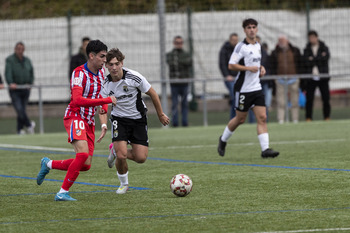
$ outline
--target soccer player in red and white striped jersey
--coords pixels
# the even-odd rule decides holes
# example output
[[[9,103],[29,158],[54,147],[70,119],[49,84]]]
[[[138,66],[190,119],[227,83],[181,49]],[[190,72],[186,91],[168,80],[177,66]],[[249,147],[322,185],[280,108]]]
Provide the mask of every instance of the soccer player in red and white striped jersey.
[[[116,104],[116,98],[113,96],[102,99],[100,93],[105,77],[103,66],[106,61],[107,46],[99,40],[91,40],[87,46],[86,50],[88,57],[88,62],[78,67],[73,71],[71,79],[71,100],[65,112],[64,121],[64,125],[68,134],[68,142],[72,144],[76,154],[75,158],[64,160],[51,160],[45,156],[41,161],[41,169],[37,177],[37,184],[41,185],[45,177],[51,169],[66,170],[67,173],[60,191],[55,196],[55,201],[73,201],[77,200],[69,196],[68,191],[78,177],[80,171],[86,171],[90,169],[94,149],[95,133],[94,135],[95,125],[94,116],[98,106],[102,105],[101,113],[107,113],[107,108],[109,103]]]

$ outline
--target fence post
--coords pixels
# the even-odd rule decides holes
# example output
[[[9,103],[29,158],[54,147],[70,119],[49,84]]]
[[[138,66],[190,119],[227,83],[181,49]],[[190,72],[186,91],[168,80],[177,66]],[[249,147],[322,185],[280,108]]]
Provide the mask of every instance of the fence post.
[[[39,103],[39,126],[40,134],[44,134],[44,130],[43,113],[43,108],[42,91],[42,87],[40,84],[38,87]]]
[[[307,34],[310,30],[310,5],[309,1],[306,1],[306,17],[307,23],[306,21],[307,25],[305,26],[307,26],[306,31],[307,29]]]
[[[68,56],[69,54],[69,60],[72,56],[72,27],[71,22],[72,14],[70,9],[67,14],[67,24],[68,36],[67,40],[68,38],[68,52],[69,50]]]
[[[208,115],[207,108],[206,91],[206,80],[203,80],[202,83],[202,93],[203,109],[203,124],[204,126],[208,126]]]
[[[166,53],[165,48],[166,36],[166,32],[165,11],[165,4],[164,0],[158,0],[158,15],[159,25],[160,55],[160,67],[161,87],[161,101],[163,110],[166,115],[167,115],[168,111],[167,96],[166,69]]]

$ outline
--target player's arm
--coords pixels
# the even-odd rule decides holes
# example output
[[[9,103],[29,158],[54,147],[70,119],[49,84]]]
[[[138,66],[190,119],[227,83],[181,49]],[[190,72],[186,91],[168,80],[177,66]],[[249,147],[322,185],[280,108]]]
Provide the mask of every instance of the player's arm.
[[[159,97],[155,90],[151,87],[150,88],[146,93],[148,95],[149,95],[152,100],[154,106],[156,110],[159,120],[164,126],[168,125],[170,121],[169,120],[168,116],[163,112]]]
[[[237,71],[249,71],[255,73],[259,71],[259,67],[257,66],[245,66],[238,64],[229,64],[228,67],[230,70]]]
[[[102,111],[106,111],[102,109],[104,108],[100,108],[99,117],[99,118],[101,125],[101,133],[97,141],[99,144],[106,134],[108,128],[107,127],[107,115],[106,113],[108,112],[100,112]]]
[[[102,105],[111,103],[115,105],[116,103],[116,98],[113,96],[112,96],[105,98],[90,99],[82,97],[83,92],[83,88],[78,86],[72,88],[72,97],[73,101],[72,104],[76,106],[83,107],[89,107]]]

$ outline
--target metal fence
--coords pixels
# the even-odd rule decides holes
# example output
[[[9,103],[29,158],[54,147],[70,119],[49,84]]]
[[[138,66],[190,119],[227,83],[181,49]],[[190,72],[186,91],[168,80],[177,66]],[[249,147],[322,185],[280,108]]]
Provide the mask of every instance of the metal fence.
[[[167,80],[163,83],[167,86],[171,83],[184,82],[188,82],[192,85],[199,87],[199,91],[196,96],[192,97],[197,100],[201,100],[202,108],[202,114],[203,126],[208,126],[208,113],[209,111],[208,106],[208,102],[213,98],[213,93],[208,91],[208,87],[214,83],[218,82],[222,82],[222,78],[218,78],[216,79],[179,79]],[[43,97],[43,90],[50,91],[61,89],[62,90],[67,88],[67,85],[47,85],[43,84],[41,85],[30,85],[32,86],[24,85],[18,87],[21,88],[31,88],[32,90],[36,90],[38,100],[37,105],[38,105],[39,127],[39,131],[42,135],[45,131],[44,126],[45,117],[44,114],[44,110],[45,100]],[[264,77],[263,76],[262,80],[275,80],[282,79],[286,80],[295,78],[295,75],[288,75],[282,76],[272,75],[268,75]],[[334,83],[343,82],[344,75],[334,75],[332,78]],[[313,76],[307,75],[301,75],[297,78],[304,79],[308,79]],[[285,102],[288,103],[288,91],[285,91]],[[290,121],[289,114],[285,114],[285,121],[288,122]],[[153,81],[152,84],[161,84],[163,81]],[[224,98],[224,93],[216,94],[220,98]],[[289,111],[289,107],[290,106],[286,105],[286,113],[290,112]],[[319,78],[327,78],[327,75],[320,75]],[[4,94],[6,90],[0,90],[0,94]],[[285,84],[285,89],[288,90],[287,84]],[[65,97],[68,99],[69,95]],[[349,73],[344,76],[350,75]],[[166,98],[166,102],[169,100]]]

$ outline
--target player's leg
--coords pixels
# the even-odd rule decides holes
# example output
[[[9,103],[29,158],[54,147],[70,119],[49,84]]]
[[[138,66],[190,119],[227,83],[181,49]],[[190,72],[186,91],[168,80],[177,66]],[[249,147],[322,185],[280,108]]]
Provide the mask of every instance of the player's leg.
[[[114,148],[117,156],[115,166],[116,164],[117,175],[120,182],[120,186],[116,192],[118,194],[125,194],[127,191],[129,187],[128,176],[128,165],[126,160],[127,158],[128,152],[127,145],[127,141],[116,141],[112,144],[114,144]]]
[[[148,156],[148,146],[137,144],[133,144],[132,142],[132,149],[128,151],[128,159],[132,160],[138,163],[144,163],[146,160]]]
[[[250,106],[249,99],[245,96],[247,95],[237,92],[235,92],[235,98],[236,116],[230,120],[224,130],[223,134],[219,137],[219,141],[218,145],[217,150],[220,156],[224,156],[225,152],[226,145],[228,140],[232,135],[239,125],[243,124],[245,121],[247,117]]]
[[[70,197],[68,193],[69,189],[73,185],[80,173],[80,171],[86,171],[90,169],[91,165],[94,148],[94,143],[95,137],[94,130],[94,126],[87,124],[83,121],[79,119],[79,126],[78,133],[80,129],[82,131],[80,132],[86,136],[80,138],[80,140],[74,140],[71,143],[75,151],[76,155],[75,159],[73,160],[68,168],[67,173],[60,190],[56,195],[55,200],[59,201],[64,200],[72,201],[76,199]],[[76,136],[81,136],[80,133]],[[73,122],[75,125],[77,123]],[[86,140],[81,140],[82,138]],[[80,137],[75,137],[78,138]]]
[[[261,153],[262,158],[269,158],[269,157],[273,158],[278,156],[279,154],[280,153],[269,148],[269,138],[267,126],[266,107],[264,106],[255,106],[253,109],[255,115],[257,120],[257,133],[259,141],[261,147],[262,155]]]
[[[51,160],[47,157],[44,157],[41,161],[41,168],[38,174],[37,179],[37,184],[40,185],[43,183],[45,177],[49,172],[52,169],[63,170],[67,171],[69,167],[74,160],[74,158],[72,158],[64,160]],[[64,120],[64,125],[67,131],[68,135],[68,142],[72,143],[73,141],[77,139],[86,140],[86,133],[85,124],[81,123],[77,124],[74,123],[74,121],[79,122],[79,118],[70,118],[72,119],[68,119]],[[77,150],[80,150],[80,148],[74,148],[77,154]],[[83,130],[79,129],[79,125],[83,127]],[[88,170],[87,167],[84,167],[83,170]],[[74,127],[77,126],[77,128]]]

